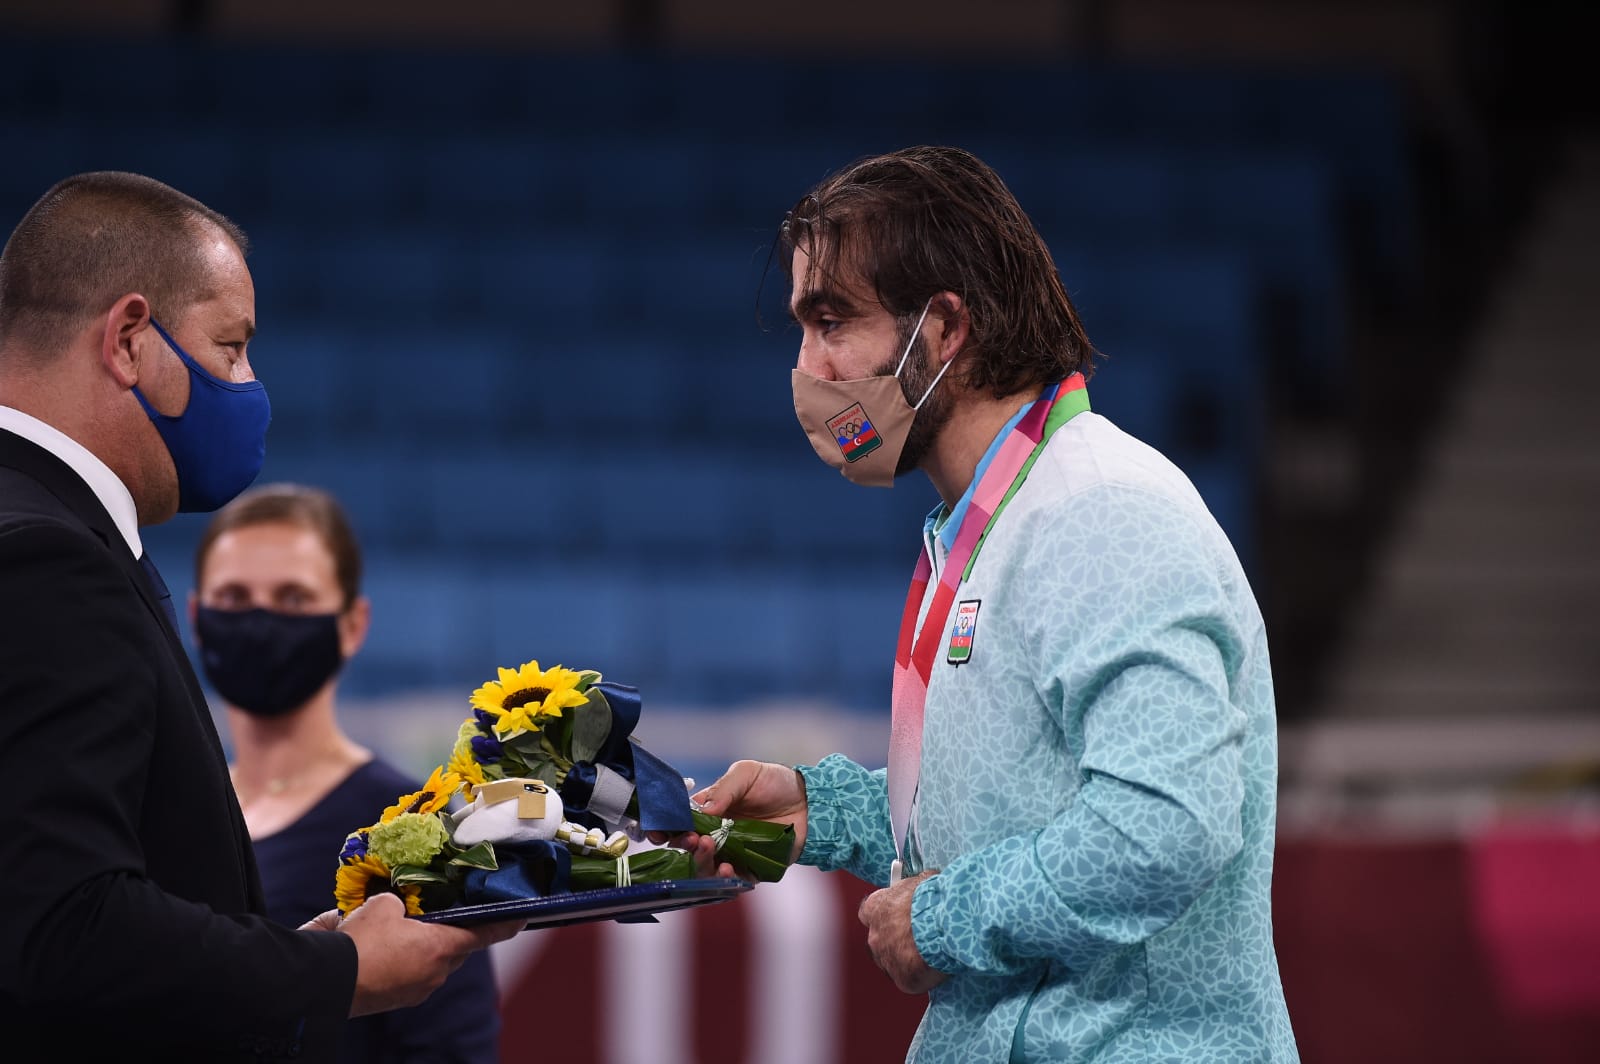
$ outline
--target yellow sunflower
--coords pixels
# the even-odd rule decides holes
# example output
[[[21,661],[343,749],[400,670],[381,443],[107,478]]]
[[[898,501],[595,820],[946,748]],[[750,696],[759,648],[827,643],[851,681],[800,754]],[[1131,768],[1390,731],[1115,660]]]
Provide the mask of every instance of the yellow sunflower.
[[[416,792],[403,796],[393,805],[386,808],[379,823],[387,823],[403,813],[433,813],[445,808],[461,785],[461,778],[456,772],[446,771],[441,765],[434,769],[427,782]]]
[[[391,888],[404,900],[406,915],[411,916],[422,915],[423,911],[421,900],[422,888],[420,884],[406,884]]]
[[[486,782],[483,769],[473,756],[468,742],[462,740],[453,750],[448,766],[448,772],[457,776],[460,780],[460,791],[469,802],[474,798],[474,788]]]
[[[397,893],[405,901],[407,915],[419,915],[423,912],[420,899],[421,887],[416,884],[406,884],[396,887],[390,883],[390,869],[377,857],[366,854],[340,865],[336,873],[335,900],[340,913],[347,916],[376,893]]]
[[[496,717],[494,729],[501,737],[509,737],[524,731],[538,730],[540,718],[559,717],[565,709],[583,705],[589,697],[576,689],[584,678],[584,674],[558,666],[542,671],[536,659],[515,670],[500,668],[498,681],[490,681],[473,692],[470,704]]]

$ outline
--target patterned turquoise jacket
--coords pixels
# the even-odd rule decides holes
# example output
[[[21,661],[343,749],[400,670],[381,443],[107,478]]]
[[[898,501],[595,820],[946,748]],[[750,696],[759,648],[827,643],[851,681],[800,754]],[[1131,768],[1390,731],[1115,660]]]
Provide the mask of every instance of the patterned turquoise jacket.
[[[1041,1061],[1147,1062],[1152,1061],[1278,1062],[1298,1060],[1272,943],[1270,903],[1277,757],[1274,702],[1264,624],[1235,552],[1190,483],[1174,465],[1097,414],[1084,412],[1056,431],[1007,508],[999,514],[957,599],[981,602],[967,663],[936,660],[927,698],[920,779],[907,844],[907,872],[941,870],[916,888],[912,932],[925,961],[952,977],[935,989],[907,1057],[921,1064]],[[882,887],[894,855],[883,769],[872,771],[836,754],[802,771],[810,804],[803,863],[845,870]],[[924,532],[938,572],[966,499],[937,535],[935,514]]]

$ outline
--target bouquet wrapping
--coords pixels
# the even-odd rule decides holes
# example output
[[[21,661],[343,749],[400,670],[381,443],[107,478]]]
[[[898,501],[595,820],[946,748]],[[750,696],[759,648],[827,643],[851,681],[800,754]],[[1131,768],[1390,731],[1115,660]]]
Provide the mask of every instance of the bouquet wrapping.
[[[337,906],[347,914],[376,891],[399,893],[412,915],[466,905],[695,877],[692,855],[681,849],[649,846],[646,833],[679,834],[692,831],[715,839],[717,856],[759,882],[780,880],[790,861],[795,839],[792,826],[709,816],[692,808],[684,778],[632,737],[643,707],[636,688],[603,680],[600,672],[554,667],[545,671],[533,660],[478,687],[470,698],[472,713],[458,728],[447,764],[436,768],[419,791],[400,797],[374,824],[349,834],[341,852],[335,887]],[[458,795],[470,804],[452,813],[448,807]]]

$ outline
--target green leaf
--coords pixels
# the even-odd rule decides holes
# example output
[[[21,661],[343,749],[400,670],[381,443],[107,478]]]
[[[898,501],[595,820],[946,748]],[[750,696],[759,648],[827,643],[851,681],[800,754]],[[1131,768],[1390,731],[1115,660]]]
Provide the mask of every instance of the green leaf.
[[[794,827],[757,820],[737,819],[728,826],[724,840],[715,853],[742,872],[762,882],[775,882],[781,879],[792,859],[795,836]],[[695,831],[705,836],[722,830],[722,818],[696,812],[692,816]]]
[[[511,747],[503,747],[504,755],[499,762],[494,763],[495,770],[492,779],[521,778],[530,775],[528,766],[524,759],[520,756]],[[485,772],[486,779],[491,778],[487,766]]]
[[[447,862],[452,865],[489,870],[495,870],[499,868],[492,842],[485,841],[476,844],[462,851]]]
[[[589,701],[575,709],[570,744],[572,761],[591,761],[603,746],[612,729],[612,716],[609,705],[602,692],[596,690],[589,692]]]
[[[546,739],[541,737],[538,743],[516,749],[517,759],[523,770],[517,774],[524,777],[537,778],[552,786],[558,786],[571,766],[571,762],[559,756]]]
[[[542,781],[552,788],[558,790],[565,777],[565,769],[550,761],[545,761],[536,767],[532,773],[533,777]]]
[[[630,882],[653,882],[671,879],[696,878],[693,855],[684,850],[667,847],[659,847],[614,859],[587,855],[573,855],[569,875],[569,884],[574,891],[602,889],[616,886],[619,861],[628,861]]]
[[[544,728],[548,745],[556,756],[571,760],[572,738],[575,710],[569,709],[562,712],[560,716],[548,722]]]
[[[391,882],[397,885],[413,883],[430,883],[447,884],[451,883],[450,877],[429,867],[410,865],[400,865],[391,871]]]

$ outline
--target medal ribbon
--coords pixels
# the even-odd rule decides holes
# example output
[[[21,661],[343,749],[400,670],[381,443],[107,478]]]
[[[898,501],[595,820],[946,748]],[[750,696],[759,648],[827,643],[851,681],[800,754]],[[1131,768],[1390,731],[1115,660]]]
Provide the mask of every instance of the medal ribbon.
[[[898,858],[892,879],[897,879],[904,853],[911,809],[920,773],[920,755],[926,698],[933,665],[948,624],[949,614],[958,590],[968,575],[990,526],[1021,485],[1050,435],[1070,418],[1089,408],[1084,378],[1076,373],[1049,386],[1010,432],[974,488],[920,632],[916,627],[920,608],[933,570],[927,550],[922,551],[909,589],[899,633],[892,689],[892,711],[887,780],[892,829]]]

